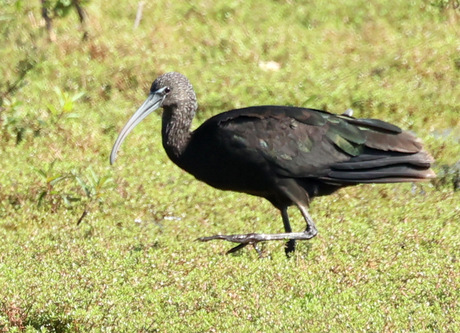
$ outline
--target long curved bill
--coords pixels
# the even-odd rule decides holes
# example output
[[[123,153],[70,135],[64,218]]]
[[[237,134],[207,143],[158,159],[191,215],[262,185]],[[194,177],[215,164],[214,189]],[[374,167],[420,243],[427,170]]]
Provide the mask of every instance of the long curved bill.
[[[157,109],[161,106],[165,96],[163,93],[163,89],[151,93],[146,100],[142,105],[134,114],[129,120],[120,132],[118,137],[112,149],[110,156],[110,164],[114,163],[119,149],[124,140],[127,136],[134,128],[138,124],[151,113]]]

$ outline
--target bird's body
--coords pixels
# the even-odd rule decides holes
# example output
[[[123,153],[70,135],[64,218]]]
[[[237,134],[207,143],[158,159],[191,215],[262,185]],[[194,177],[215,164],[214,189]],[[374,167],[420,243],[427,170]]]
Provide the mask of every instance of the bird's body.
[[[306,209],[312,197],[329,194],[342,187],[362,183],[383,183],[417,181],[435,177],[430,167],[433,160],[423,149],[420,139],[394,125],[376,119],[357,119],[347,115],[336,115],[323,111],[303,108],[279,106],[258,106],[228,111],[210,118],[194,131],[190,131],[191,122],[197,107],[196,98],[191,85],[185,77],[178,73],[167,73],[157,79],[151,87],[150,105],[146,102],[125,126],[114,146],[111,157],[112,162],[121,143],[131,129],[153,110],[161,105],[164,109],[162,127],[163,146],[172,161],[198,179],[218,189],[242,192],[266,198],[281,211],[286,234],[254,234],[204,237],[200,240],[223,239],[240,243],[235,249],[266,240],[288,239],[287,252],[294,251],[295,239],[310,239],[316,235],[316,229]],[[307,230],[302,233],[292,233],[287,212],[289,205],[298,205],[307,223]]]

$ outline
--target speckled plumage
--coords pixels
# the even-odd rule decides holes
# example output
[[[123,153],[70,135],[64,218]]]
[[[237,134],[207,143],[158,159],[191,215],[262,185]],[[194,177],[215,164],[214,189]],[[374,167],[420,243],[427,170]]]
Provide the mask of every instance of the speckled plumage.
[[[190,127],[198,106],[195,93],[192,86],[186,77],[179,73],[175,72],[170,72],[161,76],[154,81],[151,87],[151,92],[154,92],[163,87],[168,86],[171,90],[168,97],[163,102],[162,132],[163,144],[168,155],[172,160],[176,160],[184,150],[190,138]]]

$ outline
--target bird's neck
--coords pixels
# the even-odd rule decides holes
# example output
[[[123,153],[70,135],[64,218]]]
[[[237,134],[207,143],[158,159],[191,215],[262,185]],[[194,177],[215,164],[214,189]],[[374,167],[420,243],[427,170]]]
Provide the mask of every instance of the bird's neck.
[[[178,110],[178,108],[174,109],[170,108],[164,108],[162,120],[162,138],[163,146],[169,158],[174,162],[178,164],[182,155],[190,141],[191,133],[190,129],[194,114],[194,109],[192,112],[184,110],[185,111]]]

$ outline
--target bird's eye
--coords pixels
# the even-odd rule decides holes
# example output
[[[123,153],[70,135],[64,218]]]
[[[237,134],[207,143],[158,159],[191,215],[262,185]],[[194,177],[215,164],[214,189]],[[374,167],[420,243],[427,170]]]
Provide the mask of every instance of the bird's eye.
[[[169,87],[165,87],[164,92],[166,94],[167,94],[171,91]]]

